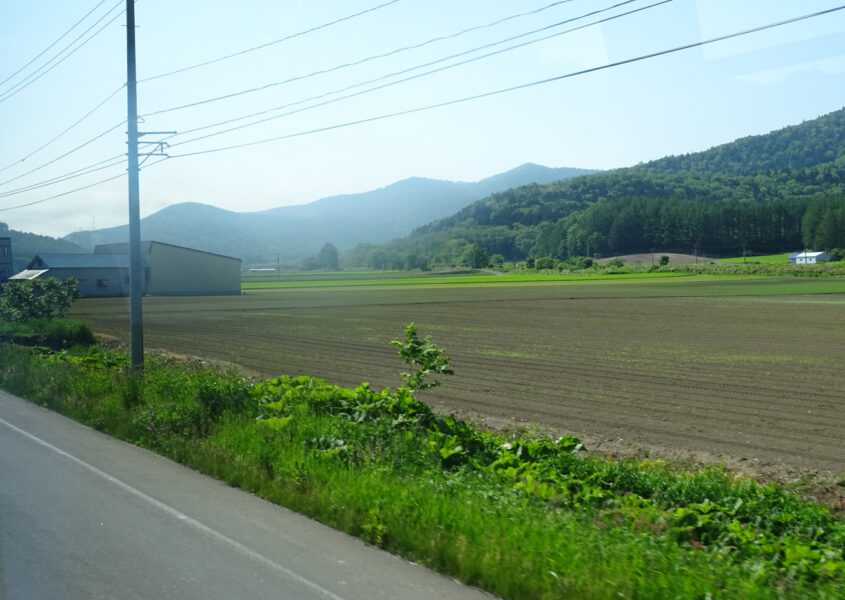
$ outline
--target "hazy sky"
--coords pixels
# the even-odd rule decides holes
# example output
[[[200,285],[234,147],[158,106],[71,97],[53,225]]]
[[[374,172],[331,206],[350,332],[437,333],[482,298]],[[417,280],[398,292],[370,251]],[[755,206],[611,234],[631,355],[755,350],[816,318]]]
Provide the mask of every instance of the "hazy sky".
[[[698,151],[747,135],[764,133],[842,108],[845,103],[845,10],[684,51],[439,108],[312,133],[308,132],[532,83],[839,6],[837,0],[671,0],[633,14],[568,32],[573,28],[656,3],[643,0],[544,0],[239,0],[138,0],[136,4],[139,129],[150,132],[173,131],[167,159],[149,158],[141,175],[142,217],[171,204],[193,200],[236,211],[252,211],[378,188],[411,176],[474,181],[530,161],[552,167],[615,168],[672,154]],[[124,1],[110,0],[1,0],[0,5],[0,82],[0,129],[0,220],[19,230],[58,236],[80,230],[126,223],[127,185],[125,175],[126,62]],[[178,156],[300,133],[304,135],[219,152]],[[113,181],[23,208],[10,209],[117,176]],[[264,45],[261,49],[174,74],[162,75]],[[278,118],[203,139],[195,138],[270,117]],[[48,183],[88,167],[99,170],[52,184]],[[504,52],[449,68],[442,68],[500,50]],[[331,25],[326,25],[380,5],[387,5]],[[472,28],[467,33],[407,49]],[[55,160],[103,133],[98,140]],[[192,130],[241,117],[229,124]]]

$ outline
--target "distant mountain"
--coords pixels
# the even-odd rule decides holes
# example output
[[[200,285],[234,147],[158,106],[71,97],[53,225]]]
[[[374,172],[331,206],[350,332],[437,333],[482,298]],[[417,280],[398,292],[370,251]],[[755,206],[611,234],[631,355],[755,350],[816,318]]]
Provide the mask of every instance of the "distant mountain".
[[[480,246],[488,253],[519,260],[527,257],[628,254],[656,248],[689,252],[705,249],[713,255],[734,254],[744,250],[773,251],[810,244],[836,247],[845,244],[845,231],[832,231],[840,210],[845,210],[845,108],[821,117],[762,135],[747,137],[697,153],[667,157],[635,166],[547,184],[531,184],[495,193],[445,217],[417,228],[408,238],[395,240],[384,246],[361,245],[344,257],[346,265],[378,266],[440,265],[459,264],[479,252],[469,246]],[[812,224],[804,218],[806,214],[816,214]]]
[[[528,183],[544,183],[596,172],[591,170],[545,167],[533,164],[525,164],[513,170],[472,183],[410,178],[370,192],[329,197],[304,205],[281,207],[259,212],[243,213],[228,211],[198,203],[184,203],[171,206],[141,220],[141,237],[238,257],[246,264],[275,264],[277,253],[283,261],[292,262],[316,253],[325,242],[330,242],[343,251],[360,243],[380,243],[406,235],[416,227],[452,214],[471,203],[492,193]],[[98,243],[122,242],[129,238],[127,225],[113,228],[71,233],[65,239],[89,249]]]
[[[85,249],[65,239],[60,239],[9,229],[5,223],[0,223],[0,237],[9,237],[11,241],[13,264],[15,272],[23,270],[36,254],[47,253],[84,253]]]

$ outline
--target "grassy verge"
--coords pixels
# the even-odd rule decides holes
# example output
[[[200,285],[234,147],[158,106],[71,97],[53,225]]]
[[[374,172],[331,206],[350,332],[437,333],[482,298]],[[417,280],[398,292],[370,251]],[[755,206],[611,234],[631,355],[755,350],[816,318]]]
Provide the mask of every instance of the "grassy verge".
[[[42,346],[58,349],[74,345],[89,345],[94,343],[95,339],[90,326],[86,323],[72,320],[56,318],[42,318],[23,321],[10,322],[0,321],[0,342],[11,342],[23,345]]]
[[[845,598],[845,526],[820,507],[805,502],[778,487],[735,478],[716,468],[698,472],[677,472],[658,462],[589,460],[578,456],[579,440],[482,433],[455,419],[435,416],[406,389],[375,391],[365,384],[353,390],[308,377],[282,377],[253,385],[230,373],[148,360],[143,381],[128,372],[126,357],[97,348],[58,351],[0,343],[0,385],[108,433],[159,452],[399,554],[507,598]]]

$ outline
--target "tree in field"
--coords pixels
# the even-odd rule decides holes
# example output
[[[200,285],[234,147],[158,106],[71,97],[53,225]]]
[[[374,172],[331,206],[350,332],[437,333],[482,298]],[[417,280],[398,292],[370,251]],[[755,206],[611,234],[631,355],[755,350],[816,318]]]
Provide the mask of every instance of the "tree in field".
[[[320,250],[317,256],[317,264],[320,269],[329,270],[337,270],[339,262],[339,255],[338,251],[334,245],[327,242]]]
[[[535,264],[535,268],[538,270],[550,270],[556,268],[557,261],[552,257],[548,256],[544,256],[536,259]]]
[[[464,251],[460,259],[460,264],[475,269],[487,267],[489,260],[487,252],[484,247],[479,244],[470,244]]]
[[[61,318],[65,316],[73,302],[80,296],[76,279],[70,278],[62,282],[54,278],[36,279],[19,282],[9,282],[0,287],[0,319],[12,322],[43,318]]]
[[[666,255],[661,255],[659,259],[659,266],[666,266],[668,265],[670,261],[670,257]]]

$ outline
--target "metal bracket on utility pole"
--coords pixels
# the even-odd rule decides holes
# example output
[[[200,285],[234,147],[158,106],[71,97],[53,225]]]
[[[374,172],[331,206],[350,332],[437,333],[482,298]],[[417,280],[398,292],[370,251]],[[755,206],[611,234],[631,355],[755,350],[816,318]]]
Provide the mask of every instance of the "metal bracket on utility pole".
[[[152,152],[139,152],[139,156],[143,156],[144,160],[139,165],[139,167],[145,163],[150,157],[156,156],[169,158],[169,155],[165,153],[165,148],[170,146],[164,139],[159,141],[139,141],[138,145],[153,146]],[[139,132],[137,136],[150,135],[174,135],[178,132],[172,131],[166,132]]]

